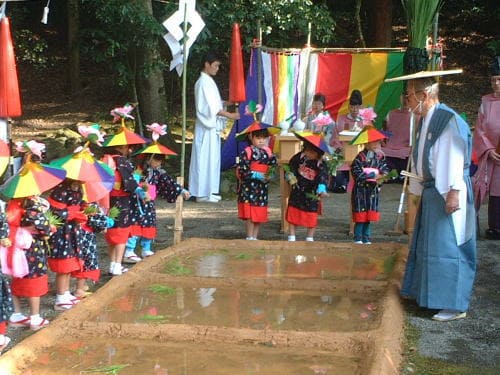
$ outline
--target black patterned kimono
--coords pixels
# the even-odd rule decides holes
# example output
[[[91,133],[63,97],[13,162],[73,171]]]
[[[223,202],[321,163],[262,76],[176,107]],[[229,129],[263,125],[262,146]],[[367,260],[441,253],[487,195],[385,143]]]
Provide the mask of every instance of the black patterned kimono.
[[[81,190],[75,191],[70,188],[71,181],[66,181],[55,187],[50,195],[49,202],[51,205],[51,211],[61,219],[63,224],[58,227],[55,233],[51,236],[49,241],[51,248],[50,259],[65,259],[80,256],[82,244],[82,231],[81,224],[87,222],[87,217],[83,213],[82,207],[83,201],[83,194]]]
[[[354,179],[354,185],[351,197],[353,221],[357,223],[364,222],[378,221],[380,219],[379,206],[379,197],[380,187],[376,181],[368,181],[364,168],[372,168],[377,169],[379,174],[386,174],[390,172],[383,153],[377,153],[364,149],[356,156],[351,165],[351,172]]]
[[[13,305],[10,284],[6,276],[0,271],[0,334],[6,334],[6,327],[5,323],[13,312]],[[4,239],[9,237],[9,227],[4,213],[0,213],[0,239]]]
[[[258,172],[265,176],[269,173],[269,169],[274,167],[277,163],[276,157],[268,147],[259,148],[254,146],[248,146],[239,154],[239,162],[237,168],[237,176],[239,181],[238,194],[238,215],[240,219],[247,220],[254,222],[267,222],[268,190],[269,183],[267,179],[263,180],[254,178],[252,172]]]
[[[299,152],[292,157],[289,162],[290,171],[296,176],[297,183],[292,186],[287,208],[286,219],[290,224],[307,227],[317,227],[317,216],[321,211],[321,202],[317,194],[317,189],[320,184],[327,186],[329,177],[326,163],[320,159],[318,160],[311,160],[306,157],[305,153]]]
[[[132,231],[132,235],[150,239],[156,238],[156,230],[157,222],[155,198],[159,197],[164,199],[170,203],[174,203],[183,190],[182,186],[176,183],[174,179],[168,175],[164,169],[160,168],[155,169],[148,167],[144,172],[141,178],[143,182],[146,182],[150,189],[156,189],[156,197],[150,197],[153,199],[145,200],[141,199],[135,194],[131,197],[130,206],[130,222],[133,227]]]

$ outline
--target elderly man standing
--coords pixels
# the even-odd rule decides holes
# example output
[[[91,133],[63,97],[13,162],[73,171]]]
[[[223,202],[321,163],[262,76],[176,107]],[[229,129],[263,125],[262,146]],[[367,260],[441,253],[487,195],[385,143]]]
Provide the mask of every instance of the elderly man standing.
[[[471,183],[468,172],[471,158],[472,138],[468,124],[453,110],[438,101],[439,86],[432,77],[462,72],[461,70],[449,71],[421,72],[391,80],[408,80],[406,92],[409,108],[422,117],[416,129],[416,138],[412,158],[413,172],[417,175],[410,187],[410,192],[421,197],[401,291],[402,296],[416,299],[419,306],[427,308],[440,310],[432,319],[439,321],[447,321],[464,318],[469,307],[476,267],[476,232],[475,213]]]

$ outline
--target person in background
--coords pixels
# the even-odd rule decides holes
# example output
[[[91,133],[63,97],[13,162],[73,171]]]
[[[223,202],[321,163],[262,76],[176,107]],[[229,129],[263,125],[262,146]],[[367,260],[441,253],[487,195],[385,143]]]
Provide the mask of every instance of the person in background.
[[[48,293],[47,255],[50,251],[47,240],[51,233],[51,226],[46,214],[50,206],[46,200],[38,196],[11,199],[8,203],[6,210],[10,231],[11,247],[23,249],[27,263],[27,274],[21,278],[13,275],[11,285],[14,309],[14,313],[9,317],[9,327],[28,327],[32,330],[36,331],[48,325],[50,321],[40,316],[40,298]],[[22,311],[21,298],[27,298],[31,316],[24,315]],[[22,236],[18,231],[25,232]]]
[[[13,305],[11,289],[8,279],[0,269],[0,356],[4,349],[8,346],[11,340],[7,335],[7,324],[9,317],[13,311]],[[9,236],[9,227],[5,213],[0,212],[0,246],[4,248],[10,247],[11,243]]]
[[[469,171],[472,147],[472,138],[469,126],[461,116],[444,104],[439,102],[439,86],[433,77],[453,72],[432,71],[421,74],[416,78],[412,75],[395,78],[401,80],[408,79],[406,95],[410,109],[421,116],[412,157],[412,170],[418,178],[410,182],[410,193],[421,197],[417,214],[405,272],[400,293],[403,297],[415,299],[420,307],[440,310],[431,318],[438,321],[448,321],[465,318],[469,305],[476,269],[476,217]]]
[[[102,232],[108,228],[114,226],[114,220],[106,216],[103,209],[96,203],[84,203],[82,208],[87,217],[87,221],[81,224],[81,248],[80,257],[83,263],[82,269],[71,272],[71,277],[76,278],[76,286],[74,296],[80,298],[84,298],[91,294],[88,290],[87,279],[97,283],[100,279],[99,258],[97,244],[97,238],[96,233]]]
[[[134,194],[144,195],[143,190],[136,181],[133,176],[134,166],[128,158],[131,152],[131,146],[127,144],[108,147],[108,153],[104,157],[107,161],[108,165],[112,163],[115,174],[115,184],[109,195],[110,200],[109,204],[111,208],[115,207],[119,210],[119,214],[114,220],[114,225],[106,230],[105,238],[108,245],[108,251],[110,263],[109,270],[109,274],[113,276],[118,276],[129,270],[122,266],[122,261],[125,263],[136,263],[142,260],[134,253],[125,253],[126,243],[131,234],[130,205],[130,201]]]
[[[190,193],[179,184],[162,168],[162,164],[165,160],[165,155],[161,154],[139,154],[141,158],[135,173],[139,173],[139,180],[141,184],[147,184],[147,199],[134,199],[131,203],[131,209],[132,215],[131,220],[134,226],[133,235],[127,240],[126,249],[126,253],[134,253],[138,245],[141,247],[141,254],[143,258],[154,255],[153,247],[153,243],[157,235],[157,226],[156,205],[155,201],[158,197],[166,199],[167,202],[174,203],[179,195],[182,195],[184,199],[189,199]]]
[[[285,179],[291,185],[291,190],[286,213],[286,219],[289,224],[289,230],[288,241],[292,242],[296,240],[296,227],[301,226],[307,228],[306,241],[310,242],[314,241],[314,235],[318,219],[318,213],[321,214],[321,198],[327,196],[328,171],[326,164],[323,160],[323,155],[329,151],[326,143],[321,135],[308,133],[295,133],[296,136],[303,141],[303,149],[291,158],[288,165],[289,169],[285,174]]]
[[[360,115],[360,110],[363,104],[362,95],[359,90],[355,89],[351,93],[349,100],[349,113],[338,117],[328,144],[335,153],[343,153],[344,146],[339,137],[340,132],[345,130],[350,131],[360,130],[363,125],[363,120]],[[337,173],[334,179],[332,179],[330,186],[330,190],[335,193],[343,193],[347,192],[347,187],[349,180],[349,166],[345,164],[337,169]]]
[[[204,61],[200,76],[196,82],[194,90],[196,114],[196,118],[189,170],[189,190],[198,202],[206,202],[217,203],[220,199],[219,193],[221,162],[221,132],[225,129],[226,119],[238,120],[240,116],[238,112],[230,112],[226,111],[217,86],[213,78],[217,73],[221,64],[220,60],[209,52]]]
[[[405,96],[402,94],[400,98],[401,108],[391,110],[387,115],[383,123],[383,129],[391,136],[382,143],[382,151],[391,170],[396,169],[398,174],[403,170],[407,170],[409,154],[410,152],[410,123],[411,113],[408,108]],[[395,182],[403,182],[404,178],[400,176],[395,179]],[[414,124],[418,123],[417,119]]]
[[[268,139],[270,135],[270,126],[256,121],[236,136],[239,141],[247,138],[249,145],[240,153],[237,166],[238,190],[238,218],[246,222],[246,240],[257,240],[261,224],[268,221],[268,189],[269,181],[273,174],[273,170],[277,164],[277,159],[268,145]],[[277,133],[278,128],[274,128]]]
[[[473,136],[473,149],[478,158],[478,169],[473,178],[476,201],[476,209],[479,210],[481,204],[486,195],[488,195],[488,229],[485,230],[486,238],[493,240],[500,240],[500,56],[496,56],[493,61],[491,68],[491,76],[490,81],[493,92],[482,97],[477,120]]]
[[[351,142],[354,144],[365,144],[364,149],[358,153],[351,165],[351,173],[354,180],[354,184],[351,197],[352,218],[354,223],[354,242],[358,244],[371,244],[371,222],[380,221],[379,200],[380,187],[378,181],[385,175],[389,173],[389,168],[380,147],[381,141],[387,137],[373,126],[365,126],[358,136]]]
[[[49,240],[51,250],[48,259],[48,263],[50,270],[56,274],[55,278],[56,286],[56,299],[54,307],[55,311],[64,311],[70,309],[79,302],[79,298],[71,294],[70,287],[71,273],[82,270],[83,262],[81,258],[82,244],[82,230],[81,225],[87,221],[87,216],[83,212],[82,206],[83,200],[83,193],[81,182],[66,178],[64,181],[53,189],[48,199],[51,211],[60,219],[61,223],[52,235]]]

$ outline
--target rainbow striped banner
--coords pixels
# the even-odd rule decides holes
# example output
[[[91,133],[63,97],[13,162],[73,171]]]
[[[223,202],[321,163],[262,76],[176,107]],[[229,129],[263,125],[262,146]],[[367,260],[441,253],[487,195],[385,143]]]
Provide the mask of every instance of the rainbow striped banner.
[[[278,125],[281,121],[292,118],[291,123],[295,119],[304,117],[310,109],[314,94],[321,92],[326,96],[326,108],[335,121],[340,114],[348,113],[348,102],[352,89],[358,89],[363,93],[363,107],[372,106],[377,114],[376,125],[380,127],[388,112],[400,105],[399,97],[403,88],[403,82],[384,83],[385,79],[403,75],[403,59],[404,51],[399,49],[371,50],[331,50],[327,49],[315,50],[310,49],[296,50],[271,50],[263,47],[261,51],[252,50],[246,84],[246,93],[247,101],[239,106],[241,118],[233,128],[222,149],[222,170],[233,167],[236,155],[246,146],[234,140],[234,134],[243,131],[253,120],[252,116],[244,116],[244,109],[247,102],[252,100],[264,106],[261,121],[271,125]]]
[[[403,74],[403,51],[383,52],[331,52],[317,53],[306,49],[294,53],[262,52],[262,64],[263,86],[265,105],[262,121],[267,123],[276,125],[291,116],[296,118],[305,116],[310,108],[314,94],[320,92],[326,96],[326,107],[333,119],[348,112],[348,100],[352,89],[359,89],[363,95],[363,107],[372,106],[378,115],[378,123],[382,121],[390,110],[398,107],[400,103],[399,96],[402,90],[402,84],[384,83],[384,79],[397,76]]]

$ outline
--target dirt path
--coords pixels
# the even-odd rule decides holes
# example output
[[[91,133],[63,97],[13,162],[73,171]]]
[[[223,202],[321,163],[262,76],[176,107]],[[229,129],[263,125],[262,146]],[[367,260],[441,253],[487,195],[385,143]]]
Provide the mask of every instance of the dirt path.
[[[411,304],[405,305],[407,321],[422,333],[417,349],[423,355],[444,360],[452,363],[467,364],[490,369],[497,365],[500,354],[500,317],[494,313],[500,299],[500,294],[490,285],[499,285],[500,277],[500,255],[497,242],[484,240],[481,236],[478,242],[478,255],[479,265],[471,307],[468,319],[447,323],[435,322],[429,319],[432,313],[427,310],[421,310]],[[185,202],[184,219],[184,239],[195,237],[218,239],[237,239],[245,237],[244,226],[237,218],[235,200],[223,200],[218,204],[207,203]],[[324,215],[320,218],[316,239],[331,242],[351,242],[348,232],[348,194],[331,194],[324,202]],[[392,241],[400,243],[407,243],[407,235],[392,236],[388,235],[394,228],[398,203],[402,185],[390,184],[383,187],[381,198],[382,220],[373,227],[373,243]],[[171,245],[173,241],[174,205],[158,201],[159,234],[155,249],[162,249]],[[274,183],[270,201],[270,222],[263,226],[260,237],[263,240],[284,240],[284,235],[280,230],[280,214],[278,188]],[[51,292],[43,299],[42,314],[51,320],[57,315],[53,310],[54,292],[52,287]],[[27,330],[9,328],[8,334],[13,339],[12,346],[31,334]],[[105,244],[101,240],[100,244],[102,269],[107,270],[107,260]],[[480,211],[480,225],[484,230],[486,221],[486,206]],[[104,274],[100,282],[92,288],[98,288],[106,283],[110,278]],[[403,369],[404,374],[416,373],[410,364]],[[297,236],[299,240],[305,236],[305,232],[298,231]]]

